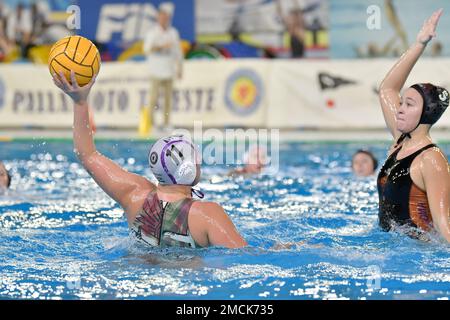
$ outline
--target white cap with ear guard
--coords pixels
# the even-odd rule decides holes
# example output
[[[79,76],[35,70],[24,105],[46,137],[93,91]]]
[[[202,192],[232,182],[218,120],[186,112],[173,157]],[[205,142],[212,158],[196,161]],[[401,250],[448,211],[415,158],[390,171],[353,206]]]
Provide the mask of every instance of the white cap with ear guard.
[[[160,183],[170,185],[187,185],[192,186],[196,184],[197,172],[197,165],[199,162],[199,152],[195,145],[188,139],[181,135],[176,136],[171,136],[162,138],[155,142],[155,143],[150,150],[148,160],[152,172]]]

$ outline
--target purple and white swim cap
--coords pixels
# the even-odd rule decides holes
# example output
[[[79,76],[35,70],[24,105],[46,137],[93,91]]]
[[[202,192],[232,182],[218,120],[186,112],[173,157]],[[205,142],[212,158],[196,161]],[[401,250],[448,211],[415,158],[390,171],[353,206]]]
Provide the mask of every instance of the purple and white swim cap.
[[[176,135],[174,136],[164,137],[155,142],[155,143],[150,150],[148,158],[150,167],[157,180],[162,184],[173,185],[175,184],[192,186],[198,183],[197,173],[198,175],[200,161],[197,147],[188,139],[181,135]]]

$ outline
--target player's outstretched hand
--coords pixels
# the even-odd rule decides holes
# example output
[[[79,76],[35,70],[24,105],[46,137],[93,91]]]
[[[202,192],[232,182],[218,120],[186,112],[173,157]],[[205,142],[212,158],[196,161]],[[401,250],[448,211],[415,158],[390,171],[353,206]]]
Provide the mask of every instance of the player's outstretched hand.
[[[436,37],[436,28],[440,18],[443,12],[443,9],[439,9],[433,13],[431,17],[426,20],[423,25],[417,36],[417,41],[421,43],[426,45],[432,38]]]
[[[58,73],[60,74],[53,73],[53,80],[55,85],[71,97],[75,104],[79,104],[86,103],[91,89],[96,79],[96,75],[94,75],[90,82],[84,86],[80,87],[77,82],[74,71],[71,71],[71,82],[70,84],[62,72]]]

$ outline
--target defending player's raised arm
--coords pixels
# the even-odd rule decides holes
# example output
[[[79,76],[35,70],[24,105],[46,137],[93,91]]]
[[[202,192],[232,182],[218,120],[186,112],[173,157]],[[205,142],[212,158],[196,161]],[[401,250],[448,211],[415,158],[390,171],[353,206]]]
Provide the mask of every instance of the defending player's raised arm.
[[[412,69],[424,50],[427,44],[435,35],[436,26],[443,11],[441,9],[433,13],[433,14],[430,18],[425,21],[422,28],[418,34],[416,42],[403,54],[387,74],[380,86],[379,95],[380,102],[387,127],[396,140],[401,134],[396,127],[396,114],[400,104],[400,92],[406,81]]]

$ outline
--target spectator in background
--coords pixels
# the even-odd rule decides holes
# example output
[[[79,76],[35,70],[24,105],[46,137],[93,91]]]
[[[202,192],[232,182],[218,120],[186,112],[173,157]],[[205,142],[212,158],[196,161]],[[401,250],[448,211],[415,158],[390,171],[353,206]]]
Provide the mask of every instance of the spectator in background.
[[[9,14],[10,10],[6,4],[2,1],[0,1],[0,30],[2,30],[5,34],[6,37],[6,31],[7,21]]]
[[[245,6],[243,2],[240,2],[239,5],[233,14],[232,22],[229,28],[229,34],[231,37],[232,41],[239,42],[241,42],[241,35],[243,31],[242,28],[241,19],[243,19],[244,8]]]
[[[311,25],[308,29],[311,31],[312,35],[312,42],[313,46],[315,46],[319,45],[319,32],[325,29],[320,20],[317,16],[313,21]]]
[[[7,6],[6,5],[3,1],[0,1],[0,27],[2,27],[4,31],[6,23],[6,19],[8,15],[8,11],[9,11]]]
[[[49,13],[47,9],[46,4],[41,1],[31,4],[31,21],[32,25],[31,38],[31,43],[35,45],[41,44],[44,42],[43,37],[50,26],[49,19]]]
[[[29,12],[21,2],[17,6],[15,11],[9,16],[7,24],[7,37],[11,40],[15,42],[20,48],[22,58],[27,58],[28,52],[30,48],[31,43],[32,27],[32,23],[30,11]]]
[[[442,55],[443,47],[442,43],[438,41],[437,41],[433,43],[431,47],[431,56],[434,57],[438,57]]]
[[[9,188],[11,183],[11,177],[7,170],[2,162],[0,162],[0,190]]]
[[[360,177],[366,177],[370,176],[374,174],[378,166],[378,162],[374,155],[369,151],[360,149],[353,155],[352,160],[352,169],[355,174]]]
[[[8,19],[9,11],[8,7],[1,1],[0,2],[0,62],[2,59],[2,57],[8,55],[12,48],[9,42],[7,34],[7,23]]]
[[[288,15],[284,15],[282,11],[281,4],[281,0],[276,0],[276,4],[277,12],[281,19],[289,35],[289,40],[292,58],[300,58],[304,57],[305,45],[304,46],[305,36],[305,24],[303,16],[303,12],[299,6],[298,2],[296,3],[296,7],[289,11]]]
[[[171,25],[171,20],[173,16],[174,8],[173,4],[169,3],[162,3],[159,8],[157,23],[147,34],[144,40],[143,49],[148,58],[149,72],[151,79],[150,104],[149,106],[150,110],[149,114],[153,123],[154,121],[154,112],[160,91],[160,89],[164,89],[164,126],[166,130],[169,130],[173,83],[175,76],[179,79],[182,77],[182,69],[183,55],[181,49],[181,45],[178,31]]]

